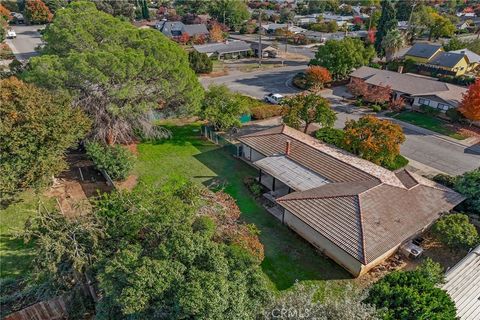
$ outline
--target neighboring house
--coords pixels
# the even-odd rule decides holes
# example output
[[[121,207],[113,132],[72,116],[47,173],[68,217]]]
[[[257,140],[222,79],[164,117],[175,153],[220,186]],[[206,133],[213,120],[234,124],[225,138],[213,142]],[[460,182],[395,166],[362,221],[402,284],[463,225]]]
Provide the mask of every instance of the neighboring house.
[[[166,36],[170,38],[176,38],[180,37],[186,33],[191,37],[200,36],[208,36],[209,32],[205,24],[197,24],[187,25],[179,21],[159,21],[155,26],[155,28],[162,32]]]
[[[463,259],[445,274],[445,283],[442,288],[450,295],[455,304],[458,316],[460,320],[476,320],[480,319],[480,245],[473,250]]]
[[[270,24],[262,25],[262,27],[266,32],[268,34],[274,34],[278,30],[286,30],[288,26],[289,31],[295,34],[306,32],[307,30],[300,27],[289,24],[281,24],[274,23]]]
[[[286,225],[348,271],[355,276],[360,276],[382,262],[394,253],[403,244],[415,238],[432,225],[443,213],[447,212],[464,200],[461,195],[450,189],[405,170],[393,172],[332,146],[326,144],[308,135],[282,124],[273,128],[245,135],[238,138],[241,143],[238,155],[259,170],[258,181],[270,190],[265,196],[271,203],[270,212]]]
[[[363,30],[359,30],[361,31],[340,32],[330,33],[326,33],[314,31],[308,31],[303,34],[308,38],[308,39],[320,42],[324,42],[328,40],[341,40],[347,37],[359,38],[363,40],[365,40],[368,35],[368,32]]]
[[[274,58],[276,57],[278,53],[278,49],[268,44],[262,43],[261,47],[261,51],[263,55],[263,57],[269,57]],[[260,44],[257,42],[250,42],[252,51],[253,51],[253,54],[257,57],[259,56],[260,48]]]
[[[293,20],[296,24],[301,25],[305,25],[315,23],[317,22],[317,15],[296,15]]]
[[[447,83],[428,77],[410,74],[406,74],[363,66],[351,73],[351,78],[356,78],[364,80],[369,85],[385,87],[389,86],[393,91],[394,97],[403,97],[407,103],[415,107],[426,105],[444,112],[449,109],[458,107],[463,95],[468,89]]]
[[[474,71],[480,64],[480,55],[479,55],[468,49],[458,49],[460,50],[448,51],[452,53],[457,53],[462,54],[466,56],[469,62],[467,72]]]
[[[237,58],[249,55],[252,51],[251,44],[241,40],[235,40],[231,41],[227,41],[223,43],[212,43],[200,45],[193,45],[194,50],[198,51],[198,52],[207,54],[207,56],[211,57],[215,57],[219,59],[224,58],[224,59],[231,58]]]
[[[432,59],[438,53],[443,51],[442,46],[440,45],[427,43],[417,42],[410,48],[411,49],[404,54],[404,59],[410,59],[416,62],[421,63],[426,63]]]
[[[467,72],[474,70],[478,66],[478,62],[472,62],[467,54],[456,51],[446,52],[443,49],[441,45],[426,43],[416,43],[404,54],[404,59],[410,59],[418,63],[419,69],[430,73],[437,73],[454,76],[459,76],[463,75]]]

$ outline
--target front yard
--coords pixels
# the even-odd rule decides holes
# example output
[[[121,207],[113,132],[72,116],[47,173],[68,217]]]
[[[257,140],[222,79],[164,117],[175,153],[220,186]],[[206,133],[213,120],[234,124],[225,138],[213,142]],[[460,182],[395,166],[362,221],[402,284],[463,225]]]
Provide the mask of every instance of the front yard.
[[[260,238],[265,248],[265,259],[262,264],[262,268],[274,289],[283,290],[292,286],[296,280],[303,281],[314,281],[323,286],[328,283],[328,287],[341,290],[344,285],[345,281],[325,281],[329,280],[344,280],[351,279],[350,275],[334,262],[320,255],[315,249],[269,214],[251,195],[243,183],[243,177],[248,176],[256,176],[255,170],[243,162],[232,157],[230,150],[222,148],[200,138],[199,131],[200,125],[187,125],[182,127],[168,126],[173,133],[173,139],[155,143],[142,143],[137,146],[139,153],[136,170],[141,183],[150,184],[161,181],[169,176],[179,175],[189,177],[195,181],[214,188],[223,187],[225,191],[235,198],[242,212],[242,217],[246,222],[255,224],[261,232]]]
[[[450,137],[458,140],[462,140],[466,138],[465,136],[455,130],[455,128],[445,121],[435,117],[425,114],[419,112],[411,111],[406,111],[393,115],[393,118],[427,129]]]

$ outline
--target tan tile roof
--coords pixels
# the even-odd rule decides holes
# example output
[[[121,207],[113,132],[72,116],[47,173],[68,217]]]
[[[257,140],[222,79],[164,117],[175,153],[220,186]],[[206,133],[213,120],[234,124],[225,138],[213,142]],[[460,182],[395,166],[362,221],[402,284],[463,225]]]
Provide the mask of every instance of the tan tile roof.
[[[321,142],[303,133],[284,125],[242,136],[238,140],[268,157],[285,153],[286,142],[290,141],[290,154],[284,157],[325,178],[332,182],[307,190],[291,193],[276,200],[279,204],[359,261],[364,264],[371,262],[396,246],[407,240],[432,223],[443,213],[450,210],[464,199],[461,195],[448,188],[406,170],[392,172],[344,151]]]
[[[413,186],[415,181],[408,171],[401,173],[402,178],[411,177],[404,180],[412,189],[401,188],[381,183],[338,183],[330,184],[306,191],[292,193],[281,198],[277,199],[278,203],[362,263],[367,264],[408,239],[438,219],[441,213],[449,211],[463,200],[462,196],[448,188],[417,183]],[[355,223],[350,221],[357,219]],[[337,212],[341,213],[338,217]]]

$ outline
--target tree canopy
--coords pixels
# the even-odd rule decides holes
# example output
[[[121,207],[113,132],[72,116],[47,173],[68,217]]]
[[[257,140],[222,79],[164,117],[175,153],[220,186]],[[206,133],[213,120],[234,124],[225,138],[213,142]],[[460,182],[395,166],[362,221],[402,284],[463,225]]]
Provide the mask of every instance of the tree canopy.
[[[346,38],[342,40],[330,40],[326,41],[325,45],[319,47],[315,57],[310,62],[311,65],[317,65],[322,66],[328,69],[332,75],[334,79],[340,79],[348,76],[354,68],[369,64],[375,56],[375,52],[372,46],[366,46],[360,39]]]
[[[385,320],[407,319],[416,320],[438,319],[439,320],[452,320],[456,319],[456,311],[454,303],[445,291],[437,287],[443,280],[443,271],[439,265],[427,259],[425,263],[414,271],[395,271],[389,274],[374,284],[371,288],[366,302],[375,305],[378,309],[382,309],[381,314],[381,318]]]
[[[51,22],[53,15],[45,4],[42,0],[27,0],[25,4],[25,16],[28,21],[32,24],[41,24]]]
[[[232,92],[224,85],[211,85],[206,93],[204,101],[203,101],[201,114],[202,118],[208,120],[211,125],[217,130],[221,130],[223,131],[228,130],[234,127],[240,127],[241,125],[240,117],[249,112],[248,103],[246,99],[240,95]]]
[[[467,119],[474,121],[480,121],[480,80],[478,77],[475,82],[468,87],[468,91],[464,95],[458,109]]]
[[[69,220],[57,213],[40,214],[30,220],[25,233],[26,239],[36,239],[37,264],[35,271],[44,280],[54,278],[53,284],[57,289],[66,288],[84,281],[84,273],[98,280],[98,291],[102,298],[95,305],[96,319],[194,319],[254,319],[268,298],[266,283],[259,266],[263,258],[263,248],[253,227],[238,222],[240,212],[233,199],[222,192],[212,193],[203,187],[184,179],[175,179],[155,188],[147,187],[130,192],[116,192],[104,195],[94,203],[93,213]]]
[[[50,182],[53,176],[65,169],[66,164],[63,158],[65,151],[76,144],[88,131],[90,122],[79,109],[72,109],[69,99],[58,95],[53,95],[43,90],[12,77],[7,79],[0,80],[0,181],[0,197],[3,201],[26,188],[44,186]]]
[[[304,124],[304,132],[306,133],[310,124],[317,123],[325,127],[331,127],[334,125],[336,118],[336,113],[332,110],[328,100],[314,93],[309,93],[305,94],[301,94],[286,98],[281,102],[285,107],[285,111],[283,117],[283,122],[288,125],[298,130]]]
[[[190,69],[187,54],[176,44],[165,37],[158,31],[139,29],[127,22],[122,21],[96,9],[94,3],[80,2],[73,2],[69,7],[58,12],[53,23],[48,26],[43,37],[46,43],[41,56],[31,59],[27,70],[23,76],[25,80],[55,91],[68,92],[73,98],[74,105],[82,108],[93,121],[92,138],[109,143],[131,141],[139,131],[145,136],[158,136],[159,132],[152,124],[152,112],[156,110],[166,115],[188,115],[198,111],[203,95],[203,91],[194,72]]]
[[[382,7],[380,19],[376,28],[377,28],[376,36],[375,41],[375,49],[377,53],[380,57],[383,57],[385,53],[382,44],[384,37],[391,31],[397,29],[396,11],[394,4],[391,0],[382,0],[381,5]]]
[[[219,22],[223,23],[231,28],[236,29],[240,27],[244,21],[249,19],[250,15],[247,5],[244,1],[230,0],[212,0],[210,4],[208,11],[212,18],[216,19]]]
[[[455,179],[455,184],[454,186],[455,190],[459,192],[467,198],[461,205],[467,213],[472,213],[480,215],[480,168],[467,172],[460,176]]]
[[[400,144],[405,141],[405,136],[400,126],[387,120],[381,120],[374,116],[367,115],[360,118],[358,121],[352,120],[347,121],[345,125],[345,130],[344,145],[347,150],[377,164],[387,166],[393,163],[400,153]]]
[[[433,234],[443,243],[452,248],[461,249],[470,249],[479,243],[478,233],[474,225],[470,223],[467,215],[459,213],[447,215],[438,220],[433,226],[432,229]]]

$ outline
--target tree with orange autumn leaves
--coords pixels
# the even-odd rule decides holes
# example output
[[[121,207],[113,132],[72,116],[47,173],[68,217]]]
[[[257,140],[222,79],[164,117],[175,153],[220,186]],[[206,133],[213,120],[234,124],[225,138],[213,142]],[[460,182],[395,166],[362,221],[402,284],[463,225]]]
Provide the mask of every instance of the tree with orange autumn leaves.
[[[323,89],[327,83],[331,82],[332,78],[330,72],[326,68],[319,66],[311,66],[307,69],[306,74],[306,78],[309,83],[310,83],[311,87],[314,91]]]
[[[40,24],[47,23],[52,21],[53,15],[43,1],[39,0],[27,0],[25,7],[25,11],[26,17],[31,24]]]
[[[1,4],[0,5],[0,20],[2,19],[6,21],[10,20],[10,16],[11,12]]]
[[[222,42],[224,39],[224,33],[221,27],[218,23],[217,23],[212,26],[210,31],[209,33],[209,37],[211,42]]]
[[[351,120],[346,122],[344,130],[345,131],[344,142],[345,149],[363,158],[379,165],[388,165],[393,163],[400,154],[400,146],[405,140],[405,136],[400,126],[387,120],[383,120],[371,115],[360,117],[359,121]]]
[[[480,80],[478,77],[474,84],[470,85],[467,92],[465,93],[458,109],[466,118],[472,121],[480,121]]]
[[[352,78],[351,83],[346,86],[352,94],[357,97],[361,97],[364,100],[371,103],[385,103],[389,101],[391,97],[392,89],[388,86],[384,87],[380,86],[371,86],[367,84],[364,80],[356,78]]]

